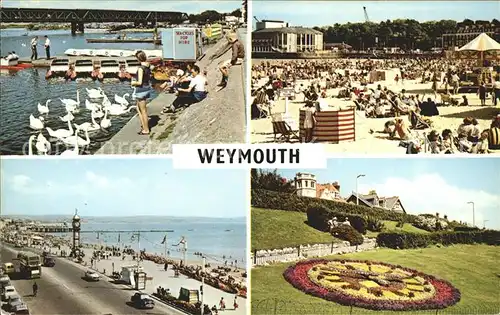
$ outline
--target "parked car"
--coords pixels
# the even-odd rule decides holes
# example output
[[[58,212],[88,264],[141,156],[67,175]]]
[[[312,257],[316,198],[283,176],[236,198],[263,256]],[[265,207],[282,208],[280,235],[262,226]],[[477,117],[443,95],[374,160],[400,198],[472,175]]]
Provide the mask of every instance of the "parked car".
[[[23,304],[23,303],[20,296],[17,294],[13,295],[11,295],[7,300],[6,310],[12,312],[14,312],[17,306]]]
[[[0,294],[2,294],[5,287],[10,286],[11,286],[11,284],[10,279],[8,275],[4,274],[5,275],[0,276]]]
[[[142,309],[153,309],[155,305],[154,301],[147,294],[135,293],[131,298],[131,302],[133,303],[134,307]]]
[[[2,293],[2,300],[6,301],[10,298],[9,297],[18,295],[16,289],[11,285],[9,285],[5,287],[3,292]]]
[[[25,304],[27,303],[22,302],[22,303],[15,305],[13,309],[12,310],[15,315],[30,315],[30,313],[27,305]]]
[[[89,281],[99,281],[100,279],[100,278],[99,274],[95,271],[91,270],[87,270],[84,275],[84,279],[88,280]]]

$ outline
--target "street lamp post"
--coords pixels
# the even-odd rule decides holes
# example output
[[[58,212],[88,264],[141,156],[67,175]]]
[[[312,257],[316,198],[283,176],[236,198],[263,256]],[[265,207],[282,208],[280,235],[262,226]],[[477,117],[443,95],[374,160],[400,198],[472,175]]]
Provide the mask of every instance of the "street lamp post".
[[[356,205],[359,205],[359,201],[358,188],[358,181],[360,177],[365,177],[365,175],[363,174],[359,174],[358,176],[357,174],[356,181]]]
[[[472,204],[473,218],[472,226],[474,227],[475,225],[475,203],[471,201],[466,203],[468,204]]]

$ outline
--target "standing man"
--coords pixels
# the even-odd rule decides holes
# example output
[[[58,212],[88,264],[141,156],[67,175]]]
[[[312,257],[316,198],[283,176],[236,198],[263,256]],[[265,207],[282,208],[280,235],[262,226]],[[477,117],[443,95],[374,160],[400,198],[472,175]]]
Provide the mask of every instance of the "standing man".
[[[45,42],[44,46],[45,48],[47,61],[48,60],[50,59],[50,44],[51,44],[50,40],[47,35],[43,36],[45,37]]]
[[[38,58],[37,50],[38,40],[38,36],[35,36],[31,41],[31,52],[32,50],[31,60],[37,60]]]
[[[493,92],[492,90],[493,98],[493,102],[494,106],[497,106],[497,100],[500,99],[500,75],[497,74],[497,75],[493,83]]]

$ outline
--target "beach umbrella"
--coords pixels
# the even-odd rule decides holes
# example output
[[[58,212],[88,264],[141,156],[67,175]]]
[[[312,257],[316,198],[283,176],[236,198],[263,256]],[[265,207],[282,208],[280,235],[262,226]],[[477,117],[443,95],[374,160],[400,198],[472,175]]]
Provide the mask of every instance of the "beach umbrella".
[[[481,62],[485,59],[495,59],[500,60],[500,43],[497,42],[492,38],[485,33],[482,33],[465,45],[458,49],[459,56],[466,59],[474,59],[478,57]]]

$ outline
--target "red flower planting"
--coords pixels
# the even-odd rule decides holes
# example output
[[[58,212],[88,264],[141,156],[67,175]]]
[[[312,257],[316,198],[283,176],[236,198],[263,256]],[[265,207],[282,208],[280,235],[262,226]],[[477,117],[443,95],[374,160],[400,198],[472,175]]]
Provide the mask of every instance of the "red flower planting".
[[[442,309],[457,303],[461,297],[459,290],[446,281],[424,273],[397,265],[393,265],[380,262],[353,260],[334,260],[314,259],[300,262],[286,269],[283,277],[296,288],[307,294],[318,297],[347,306],[353,306],[375,310],[389,310],[398,311]]]

